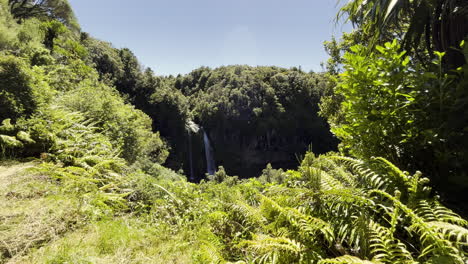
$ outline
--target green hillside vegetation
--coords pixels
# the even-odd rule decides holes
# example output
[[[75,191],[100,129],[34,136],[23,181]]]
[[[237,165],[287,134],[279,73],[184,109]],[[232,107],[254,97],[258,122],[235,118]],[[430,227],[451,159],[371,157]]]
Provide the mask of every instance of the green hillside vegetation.
[[[384,157],[401,168],[410,171],[421,170],[431,178],[434,187],[453,203],[466,204],[466,192],[468,181],[468,125],[468,85],[467,81],[468,71],[467,59],[468,55],[467,1],[409,1],[405,0],[391,1],[365,1],[357,0],[344,4],[339,15],[345,17],[357,27],[355,31],[343,35],[340,40],[334,39],[324,44],[331,57],[326,65],[329,73],[336,83],[326,96],[322,98],[321,111],[329,122],[333,132],[341,141],[341,150],[345,152],[364,159],[374,156]]]
[[[466,26],[452,30],[435,26],[421,32],[411,17],[424,11],[434,20],[441,7],[451,8],[454,17],[443,13],[445,19],[461,19],[458,12],[466,12],[468,6],[462,1],[440,1],[443,6],[423,6],[425,1],[348,1],[340,13],[356,24],[356,31],[324,44],[330,56],[324,73],[307,73],[297,68],[227,66],[214,69],[203,67],[183,76],[158,76],[150,69],[143,68],[129,49],[118,49],[81,31],[67,0],[34,1],[0,0],[0,263],[384,263],[466,263],[468,259],[468,223],[461,215],[466,216],[467,164],[468,45],[464,44],[468,31]],[[218,170],[212,175],[204,175],[206,168],[202,132],[212,141]],[[437,38],[441,30],[450,36],[450,42],[443,44]],[[370,38],[378,29],[381,38]],[[405,36],[397,35],[400,30],[408,31]]]
[[[228,172],[242,176],[257,176],[269,161],[276,167],[293,168],[298,165],[295,154],[304,153],[311,143],[315,152],[322,153],[336,149],[338,142],[332,135],[326,120],[318,115],[318,103],[326,88],[328,80],[323,73],[306,73],[297,68],[287,69],[276,67],[254,67],[243,65],[226,66],[213,69],[202,67],[186,75],[158,77],[149,69],[143,69],[135,56],[130,50],[113,48],[111,44],[95,39],[84,33],[82,40],[90,52],[90,56],[102,80],[129,97],[130,102],[150,116],[154,120],[153,127],[166,139],[172,150],[166,165],[176,170],[182,169],[188,174],[190,170],[188,163],[188,139],[186,123],[192,120],[208,133],[215,148],[216,162],[223,165]],[[204,176],[205,169],[203,154],[201,137],[192,138],[194,157],[194,170],[198,179]]]

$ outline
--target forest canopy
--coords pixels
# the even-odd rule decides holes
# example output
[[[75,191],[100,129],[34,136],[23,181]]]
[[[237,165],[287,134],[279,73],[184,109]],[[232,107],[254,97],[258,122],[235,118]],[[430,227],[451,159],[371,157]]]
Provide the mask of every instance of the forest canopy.
[[[193,141],[193,165],[196,180],[202,178],[206,170],[202,138],[200,134],[192,139],[188,138],[186,126],[188,122],[194,122],[205,130],[214,146],[215,162],[224,166],[228,173],[246,176],[257,176],[268,163],[272,163],[275,167],[292,168],[298,165],[296,156],[306,151],[311,144],[314,152],[321,153],[336,149],[337,141],[331,134],[325,120],[317,115],[319,110],[318,104],[329,82],[324,73],[307,73],[297,68],[287,69],[276,67],[237,65],[214,68],[202,67],[194,70],[187,75],[169,76],[155,76],[151,70],[142,68],[134,54],[129,49],[115,49],[108,43],[97,40],[88,36],[83,36],[84,42],[96,67],[102,80],[114,86],[123,94],[127,95],[132,103],[154,119],[154,129],[158,130],[168,141],[172,150],[166,165],[177,170],[183,168],[186,174],[189,170],[189,140]]]

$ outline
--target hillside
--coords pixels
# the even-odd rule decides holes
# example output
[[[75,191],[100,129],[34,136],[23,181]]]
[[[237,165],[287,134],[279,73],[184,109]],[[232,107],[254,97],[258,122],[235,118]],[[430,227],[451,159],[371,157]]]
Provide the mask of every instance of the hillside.
[[[113,48],[111,44],[86,36],[82,42],[90,51],[90,55],[102,80],[107,80],[123,94],[127,95],[133,104],[153,119],[153,129],[159,132],[166,139],[171,149],[166,165],[175,170],[182,169],[195,180],[203,178],[206,171],[202,133],[188,132],[187,125],[192,122],[205,131],[213,146],[215,163],[223,166],[228,173],[246,177],[258,176],[269,162],[276,168],[295,168],[298,164],[296,155],[302,155],[311,145],[315,153],[324,153],[337,149],[338,140],[330,133],[330,129],[325,119],[318,115],[319,109],[318,105],[329,83],[329,78],[323,73],[307,73],[297,68],[287,69],[276,67],[238,65],[226,66],[213,69],[202,67],[186,75],[170,76],[157,76],[149,69],[143,69],[135,56],[130,50]],[[189,160],[193,163],[190,169]]]
[[[138,219],[130,214],[117,214],[112,217],[105,217],[96,205],[97,200],[91,200],[83,195],[82,191],[71,191],[55,180],[44,173],[45,166],[37,162],[22,163],[17,162],[0,165],[0,202],[3,206],[0,210],[0,255],[0,263],[114,263],[118,262],[145,263],[191,263],[192,248],[186,244],[179,244],[184,238],[183,234],[173,237],[168,230],[163,230],[157,226],[150,226],[144,217]]]

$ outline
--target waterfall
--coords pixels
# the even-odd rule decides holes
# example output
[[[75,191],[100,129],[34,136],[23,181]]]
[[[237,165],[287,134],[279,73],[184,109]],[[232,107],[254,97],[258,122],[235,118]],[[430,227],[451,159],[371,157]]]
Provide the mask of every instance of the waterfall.
[[[186,124],[186,128],[188,136],[188,151],[190,170],[190,179],[195,180],[194,170],[193,165],[193,148],[192,135],[199,135],[200,130],[204,131],[203,132],[203,138],[205,151],[207,171],[208,175],[214,175],[216,170],[213,151],[209,138],[206,132],[191,120],[188,120]]]
[[[193,159],[192,142],[192,135],[190,131],[187,131],[188,137],[188,146],[189,150],[188,153],[189,157],[190,173],[190,179],[191,181],[195,180],[194,176],[193,165]]]
[[[207,173],[210,175],[214,175],[215,171],[215,163],[213,155],[213,151],[207,134],[203,129],[203,134],[205,151],[207,168]]]
[[[194,121],[189,120],[186,124],[186,128],[188,136],[188,153],[189,157],[190,175],[190,180],[195,180],[193,165],[193,155],[192,138],[192,134],[198,134],[198,133],[200,129],[198,125],[193,122]]]

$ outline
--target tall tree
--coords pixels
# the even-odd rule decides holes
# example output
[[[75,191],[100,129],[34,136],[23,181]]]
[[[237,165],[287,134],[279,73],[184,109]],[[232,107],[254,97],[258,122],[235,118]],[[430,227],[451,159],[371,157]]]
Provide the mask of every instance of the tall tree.
[[[373,47],[383,35],[393,34],[399,30],[405,32],[403,39],[403,47],[409,51],[420,51],[422,45],[424,51],[426,51],[433,57],[435,51],[446,52],[444,63],[447,69],[461,66],[466,62],[462,53],[456,49],[462,40],[466,38],[468,34],[468,1],[464,0],[351,0],[341,8],[340,15],[347,16],[348,20],[362,29],[372,37],[371,46]]]
[[[33,17],[44,18],[50,18],[55,19],[63,23],[73,30],[79,30],[79,25],[77,21],[71,6],[67,0],[9,0],[10,11],[15,18],[21,21],[22,20]]]

